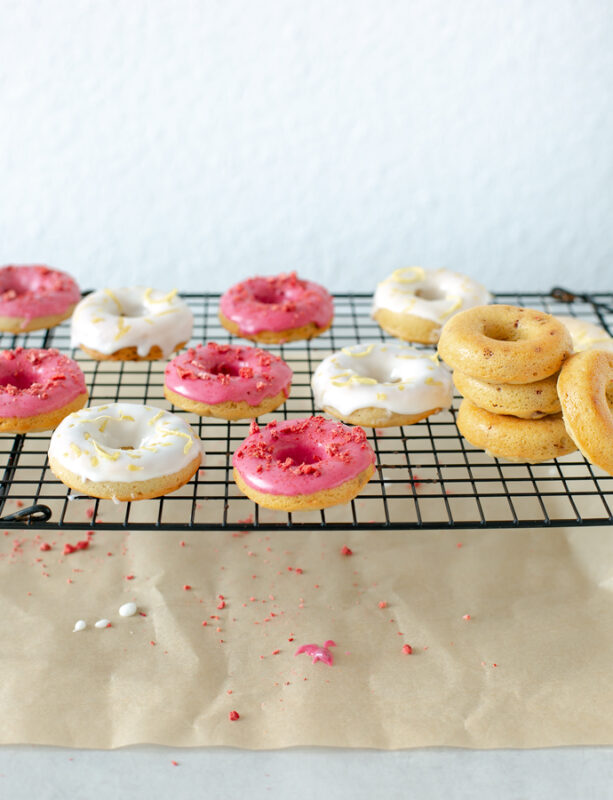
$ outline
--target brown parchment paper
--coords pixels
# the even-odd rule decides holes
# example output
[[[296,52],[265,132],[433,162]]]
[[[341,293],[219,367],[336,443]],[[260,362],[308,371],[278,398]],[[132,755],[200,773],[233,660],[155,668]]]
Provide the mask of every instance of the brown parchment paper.
[[[107,748],[146,742],[177,746],[222,745],[257,748],[315,745],[396,748],[447,745],[484,748],[613,743],[613,543],[610,528],[461,532],[234,534],[230,533],[97,532],[89,548],[64,557],[63,544],[82,538],[74,532],[1,536],[0,741]],[[299,644],[336,640],[333,668],[294,654]],[[120,618],[118,606],[133,598],[144,616]],[[72,633],[74,622],[82,618],[89,624],[85,632]],[[113,627],[97,630],[92,623],[106,616]],[[230,723],[229,711],[238,710],[241,719]],[[339,553],[344,544],[354,550],[351,557]],[[404,643],[412,645],[413,655],[402,654]],[[40,551],[41,542],[49,542],[51,551]]]

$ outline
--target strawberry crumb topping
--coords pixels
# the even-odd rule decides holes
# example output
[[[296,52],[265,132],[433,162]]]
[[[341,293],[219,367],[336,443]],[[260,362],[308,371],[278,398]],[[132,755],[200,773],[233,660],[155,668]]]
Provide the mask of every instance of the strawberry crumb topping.
[[[235,710],[233,710],[229,712],[229,720],[232,721],[237,721],[240,717],[239,713]]]

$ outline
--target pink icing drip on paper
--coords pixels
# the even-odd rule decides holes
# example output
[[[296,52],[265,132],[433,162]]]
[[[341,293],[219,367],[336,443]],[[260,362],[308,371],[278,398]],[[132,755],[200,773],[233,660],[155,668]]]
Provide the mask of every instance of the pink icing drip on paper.
[[[189,349],[169,362],[165,371],[165,384],[171,391],[195,401],[212,405],[220,403],[245,401],[252,406],[256,406],[266,398],[273,397],[283,391],[288,397],[292,376],[292,369],[279,357],[261,349],[244,346],[221,345],[211,342],[206,345],[200,345]]]
[[[86,392],[85,377],[76,362],[54,349],[18,349],[0,351],[0,417],[29,417],[55,410],[70,403],[78,396]]]
[[[312,657],[312,664],[316,663],[317,661],[321,661],[329,666],[333,666],[333,655],[329,648],[332,647],[336,647],[336,643],[331,640],[327,640],[322,646],[315,644],[309,644],[303,645],[296,650],[295,656],[304,653]]]
[[[80,300],[81,294],[76,282],[66,273],[43,266],[33,265],[24,266],[7,266],[0,269],[0,316],[23,318],[27,321],[39,317],[61,314]]]
[[[326,327],[333,317],[333,298],[325,288],[314,282],[299,279],[295,272],[269,277],[254,277],[233,286],[221,297],[220,308],[224,316],[237,324],[241,333],[254,334],[263,331],[273,331],[278,332],[303,326],[312,322],[321,328]]]
[[[321,417],[309,417],[300,419],[273,421],[263,428],[252,422],[249,435],[234,454],[233,465],[246,483],[256,490],[269,494],[289,496],[313,493],[338,486],[355,477],[376,461],[374,453],[368,442],[364,430],[358,426],[353,427]]]

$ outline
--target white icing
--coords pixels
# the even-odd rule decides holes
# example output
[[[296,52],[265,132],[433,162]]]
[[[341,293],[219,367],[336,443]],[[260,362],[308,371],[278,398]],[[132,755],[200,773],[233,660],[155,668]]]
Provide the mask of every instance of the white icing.
[[[79,302],[74,311],[71,323],[71,347],[83,346],[107,355],[126,347],[135,347],[139,356],[145,357],[153,346],[159,346],[165,358],[169,356],[179,343],[190,341],[193,324],[193,316],[191,311],[174,290],[168,293],[139,286],[114,289],[104,289],[92,293]]]
[[[481,285],[464,275],[444,269],[425,269],[421,267],[407,267],[396,270],[377,286],[372,310],[373,314],[380,309],[385,309],[398,314],[410,314],[442,325],[450,318],[460,311],[476,306],[491,303],[492,295]]]
[[[320,408],[332,407],[345,417],[359,409],[371,407],[386,409],[393,413],[408,415],[418,414],[436,408],[449,408],[452,401],[452,385],[451,374],[433,351],[418,350],[400,342],[384,343],[357,344],[332,354],[319,364],[312,378],[312,386],[316,405]]]
[[[85,629],[86,627],[86,621],[84,620],[78,620],[77,622],[76,620],[74,627],[73,632],[79,632]]]
[[[179,416],[155,407],[126,403],[115,403],[107,405],[90,407],[68,415],[52,433],[48,456],[82,479],[97,482],[138,482],[166,476],[185,468],[203,453],[202,443],[188,424]]]
[[[95,623],[95,627],[98,628],[107,628],[110,623],[110,620],[106,619],[100,619]]]
[[[128,602],[120,606],[119,611],[120,616],[124,617],[128,617],[132,616],[136,614],[137,608],[136,603],[132,602]]]
[[[571,336],[573,344],[573,348],[575,352],[579,352],[587,350],[600,350],[613,351],[613,338],[602,328],[590,322],[573,317],[567,316],[558,316],[557,319],[564,324]]]

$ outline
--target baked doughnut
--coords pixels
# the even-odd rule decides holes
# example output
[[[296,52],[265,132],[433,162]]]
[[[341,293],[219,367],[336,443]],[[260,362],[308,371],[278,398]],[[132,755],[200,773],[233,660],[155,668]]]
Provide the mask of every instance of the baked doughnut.
[[[464,275],[444,269],[425,269],[417,266],[397,269],[386,279],[378,284],[374,297],[372,316],[385,331],[403,340],[428,344],[438,342],[442,325],[453,315],[465,309],[490,302],[492,297],[484,287]]]
[[[547,415],[559,413],[561,409],[557,392],[557,385],[558,373],[541,380],[526,384],[516,384],[488,383],[467,375],[456,369],[453,374],[453,381],[459,392],[479,407],[496,414],[512,415],[524,419],[538,419]]]
[[[349,427],[321,416],[270,422],[266,427],[260,428],[255,421],[251,423],[250,433],[233,455],[234,479],[240,491],[262,507],[290,512],[301,510],[319,509],[348,502],[358,494],[374,473],[375,456],[361,427]]]
[[[44,266],[36,265],[6,266],[0,269],[0,330],[17,334],[54,327],[71,315],[81,296],[78,285],[67,273]]]
[[[464,311],[452,318],[443,328],[438,347],[439,356],[451,367],[473,377],[489,383],[524,384],[539,381],[557,372],[572,349],[571,336],[563,325],[553,316],[536,310],[505,305],[486,305]]]
[[[475,406],[469,399],[463,399],[457,415],[457,427],[463,437],[475,447],[485,450],[489,455],[515,462],[523,462],[536,463],[552,459],[575,451],[576,447],[567,432],[561,414],[552,415],[536,420],[521,419],[514,416],[495,414]]]
[[[558,381],[558,389],[564,421],[568,431],[584,456],[592,463],[613,475],[613,352],[586,350],[572,356],[563,366]]]
[[[157,497],[174,491],[190,480],[200,465],[202,457],[202,444],[189,425],[176,415],[150,406],[127,403],[113,403],[88,408],[70,415],[64,419],[52,434],[49,450],[49,462],[51,470],[58,479],[76,491],[93,497],[126,501]]]
[[[87,401],[88,394],[83,373],[75,361],[53,349],[18,349],[0,351],[0,431],[15,433],[49,430],[55,428],[65,416],[83,407]]]
[[[186,350],[167,364],[165,371],[164,393],[167,399],[176,406],[200,415],[232,420],[258,417],[273,410],[282,404],[288,398],[292,377],[292,370],[281,358],[261,349],[245,346],[220,345],[212,342]]]
[[[71,330],[71,346],[80,348],[95,360],[155,360],[167,357],[174,351],[181,349],[191,337],[193,318],[191,310],[178,296],[176,290],[166,293],[146,287],[129,287],[112,290],[107,288],[87,295],[77,306],[73,316]]]
[[[317,367],[312,379],[312,389],[317,407],[348,423],[374,427],[388,427],[396,425],[409,425],[452,405],[452,385],[450,372],[439,361],[435,353],[420,351],[400,342],[382,343],[358,344],[345,348],[325,358]]]
[[[557,316],[556,318],[563,323],[571,335],[574,352],[580,352],[586,350],[606,350],[613,351],[613,338],[607,333],[605,329],[592,323],[575,317],[567,316]]]
[[[293,273],[269,277],[254,277],[237,284],[224,293],[220,301],[219,317],[223,326],[234,335],[264,343],[280,343],[303,339],[309,339],[324,333],[331,325],[334,312],[332,297],[325,288],[316,283],[300,279]]]

